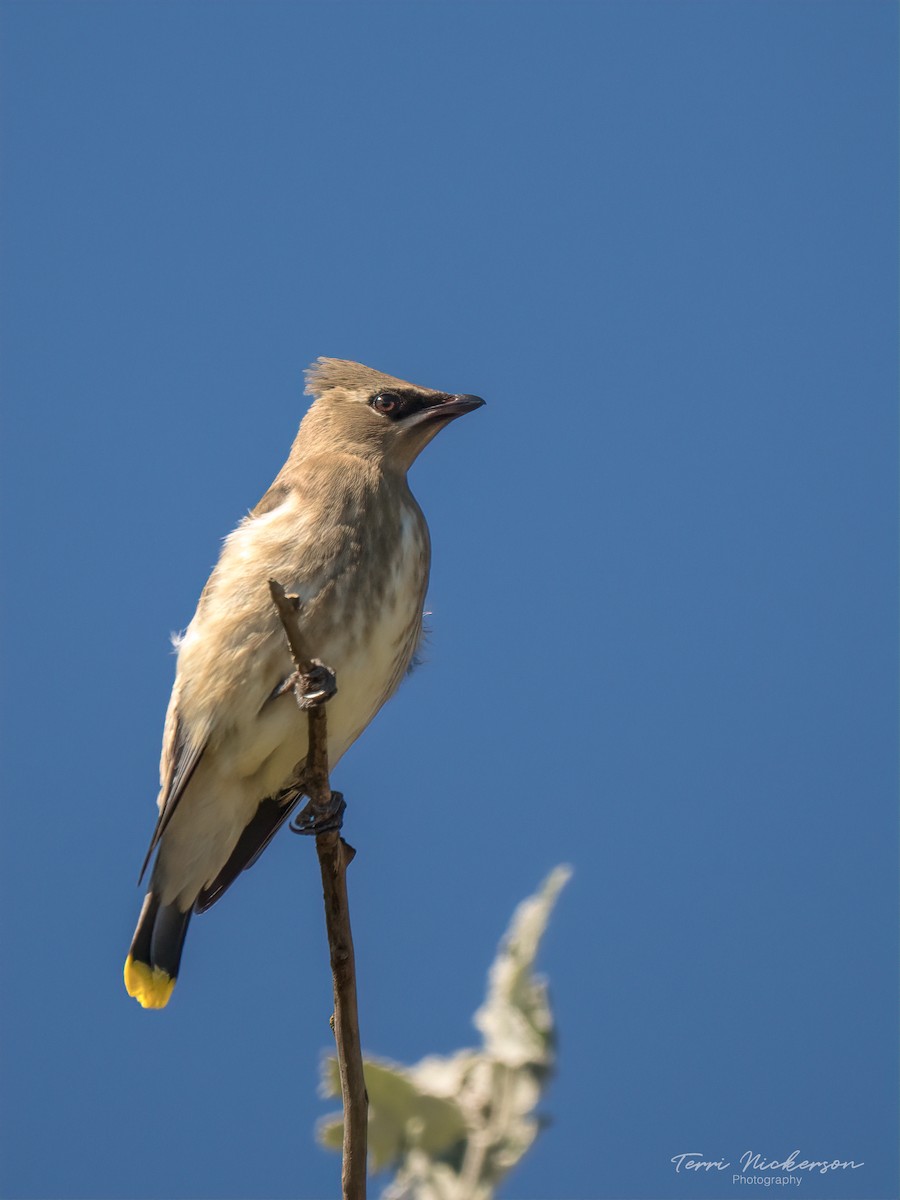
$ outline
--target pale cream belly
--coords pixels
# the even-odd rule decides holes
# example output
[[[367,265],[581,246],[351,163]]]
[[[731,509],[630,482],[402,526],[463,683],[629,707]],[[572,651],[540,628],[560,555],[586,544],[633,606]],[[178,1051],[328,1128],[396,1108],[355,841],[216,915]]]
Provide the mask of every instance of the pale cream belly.
[[[418,605],[413,609],[389,614],[376,622],[370,635],[355,642],[356,650],[347,656],[339,632],[326,642],[317,656],[335,671],[338,692],[327,704],[327,720],[329,764],[333,766],[362,732],[399,684],[409,664],[421,631],[421,612]],[[258,718],[258,730],[254,739],[258,755],[260,742],[271,747],[267,757],[246,779],[256,797],[253,810],[260,799],[275,794],[287,785],[306,756],[308,741],[308,718],[298,707],[292,692],[268,703]],[[233,764],[240,776],[241,763]]]

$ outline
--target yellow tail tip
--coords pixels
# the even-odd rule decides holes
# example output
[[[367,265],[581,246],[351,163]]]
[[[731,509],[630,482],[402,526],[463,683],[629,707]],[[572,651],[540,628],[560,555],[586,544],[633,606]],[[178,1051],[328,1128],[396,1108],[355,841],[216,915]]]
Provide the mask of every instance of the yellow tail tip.
[[[124,981],[127,992],[144,1008],[163,1008],[169,1002],[176,980],[160,968],[135,960],[129,955],[126,960],[124,970]]]

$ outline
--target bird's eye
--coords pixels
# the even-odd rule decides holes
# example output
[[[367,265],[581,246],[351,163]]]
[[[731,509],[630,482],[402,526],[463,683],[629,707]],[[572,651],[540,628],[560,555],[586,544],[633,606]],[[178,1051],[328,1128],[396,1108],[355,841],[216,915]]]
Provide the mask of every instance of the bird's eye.
[[[372,407],[377,411],[384,414],[388,414],[397,410],[400,405],[400,398],[394,393],[387,392],[376,395],[371,402]]]

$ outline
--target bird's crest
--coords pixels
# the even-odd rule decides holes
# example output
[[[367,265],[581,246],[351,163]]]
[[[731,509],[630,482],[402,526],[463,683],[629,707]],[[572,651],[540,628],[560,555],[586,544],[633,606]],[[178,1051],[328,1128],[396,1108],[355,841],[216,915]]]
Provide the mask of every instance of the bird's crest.
[[[305,393],[317,398],[330,389],[339,387],[351,390],[378,390],[418,388],[418,386],[388,375],[353,361],[319,357],[305,372],[306,382]],[[421,388],[417,390],[426,391],[430,389]]]

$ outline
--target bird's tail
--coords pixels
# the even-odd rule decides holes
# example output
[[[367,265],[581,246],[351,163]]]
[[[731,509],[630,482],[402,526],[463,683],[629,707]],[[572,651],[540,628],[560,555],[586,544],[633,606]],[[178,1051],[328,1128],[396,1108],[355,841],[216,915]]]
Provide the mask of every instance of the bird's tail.
[[[191,915],[192,909],[182,912],[176,903],[163,905],[151,887],[146,896],[124,969],[125,990],[145,1008],[162,1008],[168,1003],[175,985],[184,941]]]

